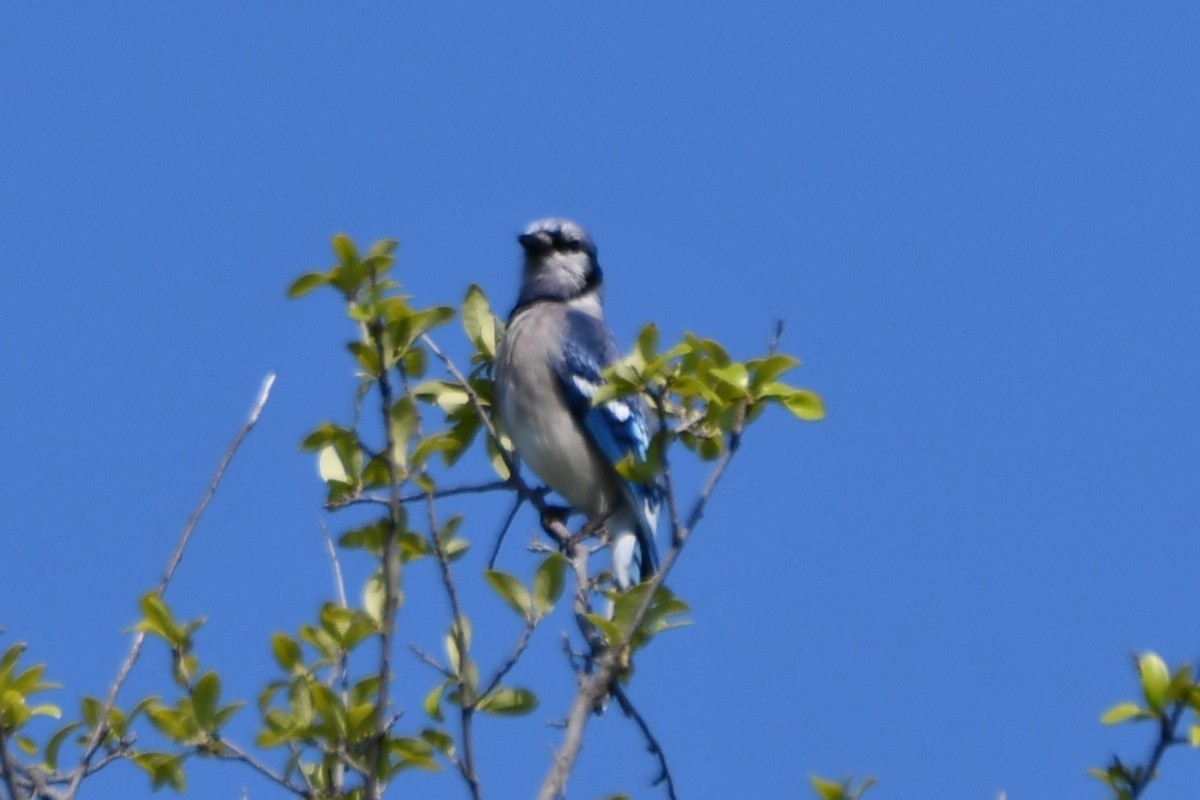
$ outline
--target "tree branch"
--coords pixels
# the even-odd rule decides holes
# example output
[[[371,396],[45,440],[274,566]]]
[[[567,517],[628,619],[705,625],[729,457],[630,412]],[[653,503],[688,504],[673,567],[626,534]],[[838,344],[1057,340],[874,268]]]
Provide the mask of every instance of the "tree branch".
[[[645,738],[649,752],[657,758],[661,772],[651,783],[655,786],[665,781],[669,800],[678,800],[672,776],[667,763],[665,753],[645,720],[633,705],[620,682],[616,681],[611,684],[610,693],[616,699],[624,714],[633,719]]]
[[[584,636],[592,644],[594,671],[582,680],[568,717],[562,747],[556,754],[538,795],[539,800],[556,800],[564,795],[566,781],[572,770],[581,748],[584,729],[596,704],[605,696],[619,671],[633,636],[640,626],[654,601],[655,594],[670,572],[702,516],[709,499],[739,448],[745,421],[746,405],[743,401],[728,436],[727,447],[712,469],[684,523],[673,520],[673,545],[663,559],[659,570],[648,581],[650,587],[631,618],[627,631],[619,642],[600,645],[600,653],[596,652],[597,645],[590,635],[592,625],[577,610],[577,621]],[[577,581],[587,582],[586,568],[582,576],[576,566]],[[667,476],[668,494],[674,493]]]
[[[159,598],[163,595],[182,559],[188,543],[196,526],[215,494],[225,472],[239,448],[256,424],[267,401],[276,377],[273,372],[264,379],[255,402],[246,420],[229,445],[204,494],[185,525],[165,570],[154,592]],[[89,765],[109,730],[108,723],[109,714],[115,705],[118,694],[138,659],[145,640],[145,631],[137,631],[128,653],[108,691],[104,706],[91,733],[79,765],[73,770],[69,784],[64,794],[66,798],[74,798],[84,777],[89,774]]]
[[[218,757],[224,760],[243,763],[265,778],[299,797],[307,799],[314,797],[310,787],[306,788],[295,784],[283,775],[277,772],[235,744],[224,739],[217,739],[224,752],[219,752]]]
[[[373,721],[375,738],[374,759],[366,773],[364,791],[367,800],[380,800],[383,794],[379,778],[388,757],[384,741],[387,735],[387,716],[391,678],[391,650],[400,589],[399,565],[396,550],[396,539],[399,533],[401,512],[399,496],[400,478],[394,456],[395,442],[390,417],[393,401],[393,394],[384,347],[383,321],[376,317],[371,323],[369,333],[381,368],[377,382],[379,387],[381,420],[385,436],[385,458],[388,476],[388,512],[381,556],[384,587],[384,602],[379,634],[378,696]]]
[[[454,678],[459,687],[460,703],[460,722],[463,756],[458,765],[459,771],[467,785],[473,800],[482,800],[482,795],[476,767],[473,736],[473,717],[478,697],[472,697],[465,678],[468,655],[466,636],[466,621],[461,607],[455,582],[450,567],[450,561],[440,536],[433,495],[431,491],[427,494],[426,511],[430,537],[439,566],[442,581],[449,603],[453,620],[452,633],[458,653],[458,666]],[[427,486],[433,486],[427,472],[422,468],[422,475]]]
[[[512,489],[513,485],[511,481],[497,480],[478,484],[469,484],[433,492],[434,497],[439,499],[447,497],[470,494],[477,494]],[[336,510],[347,506],[367,504],[382,505],[390,505],[390,497],[369,494],[366,494],[326,503],[325,508],[329,510]],[[405,504],[425,501],[427,493],[423,492],[416,492],[399,496],[398,503]]]
[[[26,800],[26,795],[18,784],[10,759],[7,736],[4,726],[0,722],[0,776],[11,800]]]
[[[508,657],[496,672],[479,695],[480,700],[485,698],[498,688],[503,679],[516,665],[527,648],[537,624],[534,619],[527,619],[522,633]]]

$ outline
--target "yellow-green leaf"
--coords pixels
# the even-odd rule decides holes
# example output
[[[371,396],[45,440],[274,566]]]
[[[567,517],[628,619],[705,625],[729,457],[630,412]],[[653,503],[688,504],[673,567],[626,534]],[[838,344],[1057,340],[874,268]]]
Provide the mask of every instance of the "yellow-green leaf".
[[[1167,701],[1167,691],[1170,681],[1170,673],[1163,659],[1154,652],[1148,652],[1137,660],[1144,694],[1151,709],[1157,713],[1163,710]]]
[[[498,570],[488,570],[485,574],[486,579],[496,593],[517,613],[527,619],[531,619],[533,615],[533,605],[529,592],[514,575]]]
[[[318,458],[318,471],[322,481],[328,483],[334,481],[345,483],[349,483],[349,476],[335,447],[331,445],[327,445],[320,450]]]
[[[1142,708],[1135,703],[1131,702],[1123,702],[1115,705],[1105,711],[1101,717],[1101,723],[1107,725],[1115,725],[1136,717],[1144,713]]]

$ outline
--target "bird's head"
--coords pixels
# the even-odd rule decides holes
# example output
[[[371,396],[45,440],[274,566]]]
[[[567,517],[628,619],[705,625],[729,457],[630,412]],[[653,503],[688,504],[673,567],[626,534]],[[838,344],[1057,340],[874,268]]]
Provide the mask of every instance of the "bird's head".
[[[595,245],[586,231],[578,224],[570,220],[551,218],[532,222],[517,239],[525,253],[523,283],[519,305],[540,300],[567,301],[598,291],[602,283],[602,272],[597,260]]]

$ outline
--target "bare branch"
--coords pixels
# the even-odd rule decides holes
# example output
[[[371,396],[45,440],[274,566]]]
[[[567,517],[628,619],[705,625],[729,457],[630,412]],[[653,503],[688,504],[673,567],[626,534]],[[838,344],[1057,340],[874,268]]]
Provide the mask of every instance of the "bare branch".
[[[633,719],[645,738],[649,752],[657,758],[659,764],[660,774],[651,783],[655,786],[665,782],[669,800],[678,800],[672,776],[667,763],[665,753],[645,720],[633,705],[624,689],[619,682],[613,682],[610,687],[610,693],[616,699],[624,714]]]
[[[335,545],[329,533],[327,526],[322,519],[319,524],[325,545],[327,554],[330,560],[335,585],[340,605],[344,608],[348,608],[347,598],[342,570]]]
[[[488,561],[488,570],[494,569],[501,545],[508,532],[517,513],[525,501],[525,499],[519,495],[507,515],[499,534],[496,538],[491,554]]]
[[[182,559],[188,543],[196,526],[215,494],[225,472],[239,448],[256,424],[267,401],[276,377],[273,372],[264,379],[254,404],[244,423],[229,445],[200,501],[188,519],[154,593],[162,597]],[[138,659],[145,640],[145,631],[137,631],[129,651],[108,691],[104,706],[91,733],[79,765],[73,770],[70,782],[63,796],[74,798],[84,777],[89,774],[89,765],[108,731],[108,719],[119,692]]]
[[[245,764],[262,776],[299,797],[307,799],[316,796],[311,792],[312,786],[306,787],[295,784],[283,775],[268,766],[235,744],[224,739],[218,739],[221,749],[217,756],[223,760],[239,762]]]
[[[473,717],[479,697],[472,697],[465,679],[468,650],[466,638],[466,619],[462,609],[450,564],[450,559],[440,535],[433,482],[423,464],[420,473],[425,491],[425,508],[429,533],[453,620],[451,635],[458,653],[458,671],[450,676],[457,684],[460,697],[460,724],[463,756],[454,762],[467,785],[473,800],[483,800],[475,760],[473,730]],[[429,337],[423,334],[422,340],[452,372],[474,399],[478,413],[491,429],[490,421],[486,417],[472,388],[465,381],[451,360],[438,350]],[[417,410],[415,430],[418,437],[423,437],[422,416]]]
[[[768,355],[773,355],[777,352],[783,333],[785,325],[785,318],[777,318],[772,337],[768,345],[767,351]]]
[[[485,698],[498,688],[503,679],[516,665],[527,648],[537,624],[536,620],[528,619],[518,640],[505,662],[501,665],[483,690],[479,695],[480,700]]]
[[[0,724],[0,776],[11,800],[26,800],[26,795],[19,784],[15,775],[9,753],[7,736],[3,724]]]
[[[419,660],[431,667],[444,677],[448,679],[453,679],[454,675],[448,670],[430,654],[415,644],[410,643],[409,647]]]
[[[431,492],[427,497],[426,510],[430,537],[439,566],[442,581],[449,603],[453,620],[452,633],[459,656],[459,673],[452,676],[458,684],[461,699],[460,708],[460,722],[463,756],[458,765],[460,773],[467,785],[473,800],[481,800],[482,794],[476,767],[473,736],[473,717],[478,698],[470,698],[464,675],[468,652],[466,638],[466,622],[461,607],[456,586],[450,566],[450,560],[439,533],[434,499]],[[428,474],[422,468],[422,475],[428,479]]]
[[[470,494],[477,494],[505,490],[514,488],[511,481],[496,480],[478,484],[472,484],[435,491],[433,496],[438,499],[447,497]],[[371,494],[366,494],[326,503],[325,508],[329,510],[334,510],[349,506],[367,504],[388,506],[391,501],[390,497]],[[427,496],[426,492],[416,492],[399,496],[398,503],[405,504],[425,501]]]

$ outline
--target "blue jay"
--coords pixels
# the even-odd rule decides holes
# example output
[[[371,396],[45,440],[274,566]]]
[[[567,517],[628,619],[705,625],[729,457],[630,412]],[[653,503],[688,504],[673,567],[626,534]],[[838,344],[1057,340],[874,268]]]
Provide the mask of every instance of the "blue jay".
[[[591,398],[602,382],[602,370],[620,356],[614,338],[604,322],[601,299],[602,275],[592,238],[576,223],[561,219],[544,219],[532,223],[517,239],[525,252],[521,290],[496,357],[495,399],[502,423],[522,461],[576,510],[590,517],[607,514],[605,525],[611,536],[613,575],[621,591],[652,575],[658,568],[654,535],[662,495],[659,487],[624,480],[613,466],[630,453],[644,460],[650,441],[644,405],[640,397],[617,398],[593,407]]]

